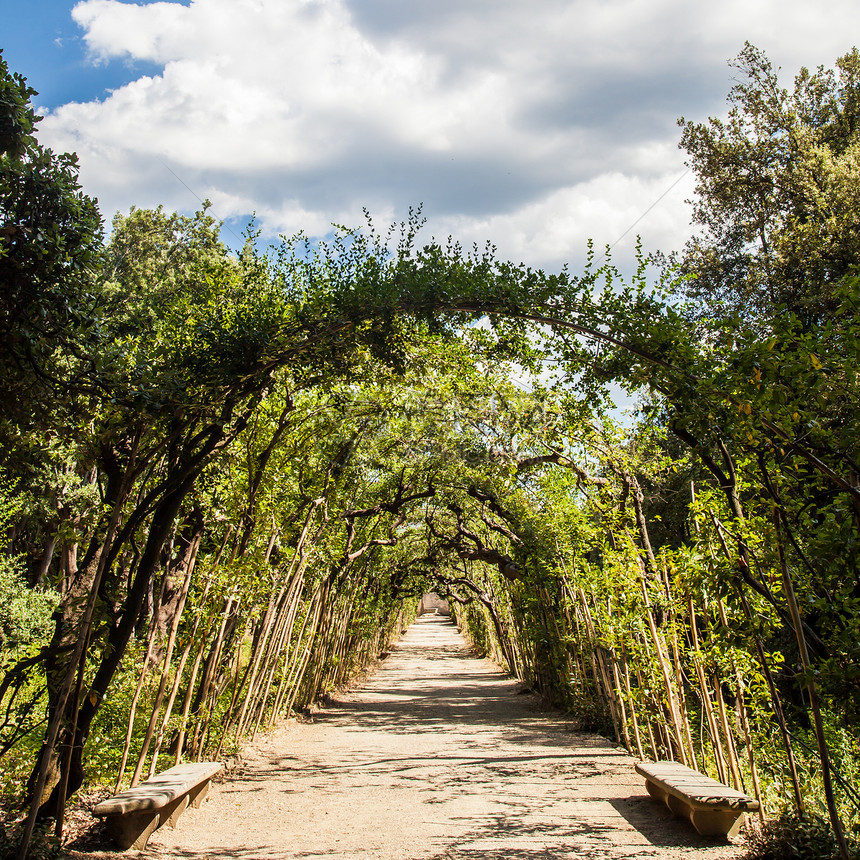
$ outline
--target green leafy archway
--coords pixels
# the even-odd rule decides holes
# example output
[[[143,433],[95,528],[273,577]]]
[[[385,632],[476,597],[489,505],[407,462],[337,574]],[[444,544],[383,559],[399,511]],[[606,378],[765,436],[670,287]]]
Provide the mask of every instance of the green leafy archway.
[[[4,316],[16,351],[2,354],[11,392],[26,392],[26,408],[10,409],[3,424],[4,522],[11,534],[3,588],[55,603],[51,639],[45,640],[46,609],[33,597],[4,628],[1,745],[7,786],[29,796],[32,811],[62,817],[66,798],[88,779],[132,783],[169,760],[214,755],[351,678],[387,648],[413,614],[420,594],[433,588],[448,597],[472,642],[587,726],[611,733],[637,755],[677,758],[757,794],[771,812],[823,802],[838,838],[840,818],[856,822],[856,729],[860,698],[857,611],[857,280],[845,271],[828,284],[826,316],[809,317],[810,303],[775,300],[752,315],[704,303],[674,270],[655,276],[644,263],[628,284],[610,265],[591,265],[581,276],[550,274],[496,259],[492,248],[465,250],[454,243],[421,242],[417,215],[389,235],[345,230],[323,245],[297,237],[266,253],[250,241],[238,256],[227,252],[210,217],[137,210],[116,220],[105,252],[96,251],[96,230],[82,231],[68,258],[81,283],[63,293],[66,272],[27,270],[44,297]],[[620,382],[643,397],[643,410],[629,427],[615,424],[606,409],[606,385]],[[20,320],[38,306],[55,313],[63,338],[40,338]],[[25,170],[32,121],[2,156]],[[3,260],[12,259],[17,238],[6,230]]]

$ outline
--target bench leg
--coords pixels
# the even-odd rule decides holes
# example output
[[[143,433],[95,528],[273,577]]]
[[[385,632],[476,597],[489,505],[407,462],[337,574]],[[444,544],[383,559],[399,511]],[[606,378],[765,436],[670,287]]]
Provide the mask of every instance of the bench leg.
[[[122,850],[133,848],[141,851],[146,845],[149,837],[160,825],[159,811],[141,814],[126,814],[106,817],[106,823],[109,834],[114,843]]]
[[[667,806],[675,816],[688,819],[692,821],[693,810],[682,800],[674,796],[667,793],[665,801]]]
[[[166,824],[172,828],[176,826],[178,820],[183,811],[187,808],[189,801],[188,795],[186,794],[162,808],[159,812],[159,822],[158,826],[160,827]]]
[[[668,793],[658,785],[646,779],[646,789],[651,797],[663,803],[667,803]]]
[[[723,835],[728,836],[735,836],[739,831],[744,819],[744,815],[741,811],[729,810],[691,810],[689,817],[694,827],[700,835],[709,836]]]
[[[662,787],[657,784],[650,781],[646,781],[646,785],[649,795],[653,798],[663,803],[675,815],[684,818],[690,819],[692,811],[687,804],[667,791]]]
[[[208,795],[210,786],[210,781],[208,780],[188,793],[189,805],[195,808],[199,808]]]

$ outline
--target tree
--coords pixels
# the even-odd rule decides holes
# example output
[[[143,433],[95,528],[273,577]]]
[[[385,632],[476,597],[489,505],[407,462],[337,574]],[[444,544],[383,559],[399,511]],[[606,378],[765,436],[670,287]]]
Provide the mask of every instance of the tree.
[[[836,70],[799,71],[791,92],[780,85],[778,71],[761,51],[748,43],[732,64],[740,77],[729,93],[730,110],[726,121],[710,118],[706,123],[678,120],[684,131],[679,145],[687,152],[697,183],[692,216],[703,232],[689,243],[682,257],[682,271],[694,276],[688,291],[703,305],[703,313],[737,312],[751,321],[760,313],[766,320],[782,306],[814,325],[834,307],[833,285],[856,269],[860,261],[860,54],[856,48],[836,61]]]
[[[79,339],[93,333],[88,323],[94,310],[93,275],[99,264],[101,245],[101,220],[94,200],[82,193],[78,183],[77,158],[71,154],[56,154],[38,144],[35,134],[39,119],[29,101],[36,93],[19,74],[12,74],[0,54],[0,392],[7,417],[17,405],[19,416],[28,417],[36,412],[26,400],[39,395],[32,389],[52,383],[61,371],[55,364],[63,353],[80,347]]]

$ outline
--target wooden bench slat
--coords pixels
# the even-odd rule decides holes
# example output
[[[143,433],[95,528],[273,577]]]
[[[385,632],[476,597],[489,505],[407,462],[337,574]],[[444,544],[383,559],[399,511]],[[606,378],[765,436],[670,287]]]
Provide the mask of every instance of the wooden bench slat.
[[[178,765],[159,774],[98,804],[93,810],[93,814],[100,817],[158,810],[168,805],[181,796],[189,792],[202,782],[209,780],[222,769],[223,765],[217,762],[203,762]]]

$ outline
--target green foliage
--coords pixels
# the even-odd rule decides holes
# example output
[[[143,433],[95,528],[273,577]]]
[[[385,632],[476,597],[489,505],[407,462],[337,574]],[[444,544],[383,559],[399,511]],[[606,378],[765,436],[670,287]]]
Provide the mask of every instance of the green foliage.
[[[841,856],[829,823],[825,818],[817,814],[803,814],[791,813],[774,818],[761,825],[754,827],[748,835],[748,851],[744,856],[745,860],[836,860]],[[854,857],[860,856],[860,844],[854,839],[852,849]]]
[[[833,288],[860,263],[860,246],[857,239],[857,196],[860,143],[860,55],[856,48],[836,61],[836,70],[800,71],[790,92],[779,85],[778,72],[761,51],[748,44],[733,63],[739,78],[728,97],[731,108],[726,122],[712,118],[706,123],[679,121],[684,130],[680,146],[686,150],[697,179],[698,198],[694,207],[694,220],[704,227],[703,235],[690,243],[684,257],[684,269],[696,275],[689,288],[712,314],[738,313],[753,325],[764,325],[781,305],[812,323],[824,320],[834,305]]]
[[[30,655],[32,649],[41,647],[47,637],[51,614],[58,600],[58,595],[50,592],[36,592],[28,588],[23,575],[21,559],[7,555],[0,555],[0,669],[6,668],[13,660]],[[0,473],[0,533],[5,532],[11,525],[13,519],[21,514],[24,506],[23,501],[15,496],[12,484]]]
[[[57,594],[34,592],[28,588],[20,572],[11,561],[0,556],[0,666],[6,665],[13,659],[29,653],[34,646],[38,648],[48,637],[52,613],[59,599]]]
[[[95,202],[81,192],[77,179],[77,159],[73,154],[58,155],[38,145],[34,132],[40,119],[33,110],[29,100],[35,93],[20,75],[12,74],[0,55],[0,381],[0,391],[8,414],[16,398],[33,399],[45,386],[45,374],[54,375],[61,371],[67,344],[79,348],[90,337],[93,311],[92,276],[99,263],[101,247],[101,223]],[[30,410],[25,406],[19,417],[26,418]]]

